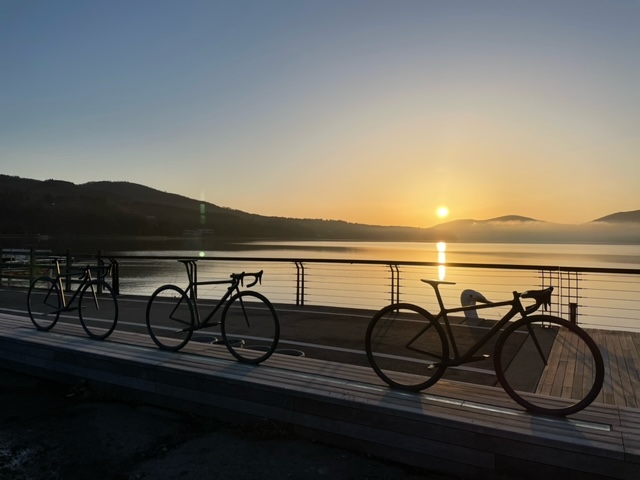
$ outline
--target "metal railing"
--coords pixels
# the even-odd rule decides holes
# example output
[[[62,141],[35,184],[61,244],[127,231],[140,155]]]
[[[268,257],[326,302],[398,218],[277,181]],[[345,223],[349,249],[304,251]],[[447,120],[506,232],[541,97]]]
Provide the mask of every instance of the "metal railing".
[[[550,313],[596,328],[619,329],[640,331],[640,269],[585,268],[548,266],[420,262],[245,257],[206,257],[199,260],[199,277],[204,278],[224,278],[232,272],[265,270],[264,283],[258,287],[273,303],[306,306],[318,305],[376,310],[390,303],[401,302],[415,303],[434,311],[438,309],[433,291],[420,278],[441,279],[456,282],[455,286],[445,285],[441,290],[447,306],[459,306],[461,290],[469,288],[480,291],[487,298],[495,301],[508,299],[512,292],[554,286],[554,295]],[[36,273],[46,271],[48,260],[54,256],[65,258],[67,268],[92,262],[100,264],[112,257],[116,262],[112,275],[114,290],[121,293],[148,296],[160,285],[170,283],[186,286],[184,267],[175,260],[193,257],[141,256],[105,256],[101,254],[79,254],[43,255],[33,251],[24,262],[1,263],[0,268],[0,285],[26,287]],[[202,296],[219,297],[219,292],[213,287],[198,293]],[[502,312],[485,310],[487,318],[498,318]]]

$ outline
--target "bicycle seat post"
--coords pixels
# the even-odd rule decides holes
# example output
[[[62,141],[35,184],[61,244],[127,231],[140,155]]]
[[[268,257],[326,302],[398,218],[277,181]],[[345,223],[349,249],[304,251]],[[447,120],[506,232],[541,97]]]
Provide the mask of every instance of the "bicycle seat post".
[[[56,268],[56,280],[58,284],[62,305],[65,309],[67,305],[65,293],[62,282],[62,276],[60,266],[59,259],[55,258],[54,260]],[[65,287],[68,283],[68,278],[65,278]]]
[[[434,289],[437,300],[441,311],[445,311],[446,310],[441,294],[439,290],[439,284],[455,285],[455,282],[440,281],[434,280],[422,279],[421,281],[430,285]]]
[[[189,294],[190,298],[195,306],[197,303],[197,296],[198,298],[197,289],[197,267],[196,260],[180,260],[185,266],[187,274],[188,280],[188,285],[186,290]]]

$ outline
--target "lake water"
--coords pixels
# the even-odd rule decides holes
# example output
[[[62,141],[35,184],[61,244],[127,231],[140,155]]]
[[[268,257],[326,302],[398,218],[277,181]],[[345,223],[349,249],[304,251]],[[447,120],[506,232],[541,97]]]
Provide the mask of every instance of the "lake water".
[[[199,262],[199,279],[224,278],[229,271],[265,269],[265,282],[259,289],[275,302],[288,303],[296,302],[296,268],[293,262],[265,262],[249,260],[259,258],[305,261],[305,304],[348,306],[360,308],[379,308],[392,301],[389,295],[392,274],[388,266],[324,265],[312,262],[326,260],[347,260],[397,262],[430,262],[430,266],[416,265],[402,267],[398,279],[402,287],[401,298],[437,311],[433,293],[421,282],[420,278],[432,278],[456,282],[456,287],[444,287],[445,304],[457,307],[461,290],[468,288],[477,289],[494,301],[508,299],[514,289],[520,291],[553,284],[556,289],[558,308],[554,313],[567,317],[570,303],[580,304],[580,319],[595,327],[607,328],[611,326],[635,329],[640,323],[640,245],[629,245],[468,243],[362,242],[258,242],[226,244],[207,249],[195,239],[186,239],[179,249],[120,250],[112,253],[117,255],[216,258],[237,258],[237,261]],[[159,284],[170,283],[186,286],[185,267],[173,260],[162,262],[130,259],[121,266],[123,286],[134,293],[150,294]],[[557,274],[552,271],[558,267],[577,267],[599,269],[626,269],[629,273],[603,273]],[[476,265],[545,266],[545,274],[541,270],[480,268]],[[454,264],[474,264],[461,267]],[[212,286],[211,296],[217,296]]]
[[[154,255],[208,257],[256,257],[300,259],[339,259],[378,260],[404,262],[439,262],[519,265],[538,265],[572,267],[640,269],[640,245],[545,244],[477,243],[450,243],[446,244],[407,242],[333,242],[321,241],[287,242],[283,241],[269,242],[264,241],[215,245],[215,249],[202,248],[195,240],[185,240],[181,248],[126,249],[115,251],[116,255]]]
[[[292,258],[380,260],[407,262],[441,262],[456,263],[505,264],[514,265],[540,265],[574,267],[609,268],[640,268],[640,245],[540,244],[480,243],[450,243],[446,244],[406,242],[252,242],[230,246],[216,251],[202,251],[205,256],[259,256],[279,258]],[[201,251],[191,250],[189,254],[200,255]]]

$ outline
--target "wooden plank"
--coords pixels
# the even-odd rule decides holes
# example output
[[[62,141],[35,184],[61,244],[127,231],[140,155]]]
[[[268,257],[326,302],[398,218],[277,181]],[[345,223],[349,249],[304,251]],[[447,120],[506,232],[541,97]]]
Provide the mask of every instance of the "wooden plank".
[[[636,350],[635,345],[633,341],[631,332],[621,332],[620,341],[621,339],[621,346],[625,360],[628,374],[627,378],[629,383],[626,387],[632,397],[631,396],[633,404],[629,404],[628,406],[635,407],[640,407],[640,356]]]

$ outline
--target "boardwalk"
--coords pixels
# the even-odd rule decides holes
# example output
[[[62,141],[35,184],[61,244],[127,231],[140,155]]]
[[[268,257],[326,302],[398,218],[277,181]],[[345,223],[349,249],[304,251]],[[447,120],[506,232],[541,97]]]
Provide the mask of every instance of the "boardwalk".
[[[373,373],[362,353],[362,340],[357,338],[370,315],[356,311],[315,308],[279,308],[283,329],[282,348],[305,350],[306,357],[276,355],[258,367],[237,364],[223,347],[210,345],[202,334],[179,353],[162,352],[153,345],[140,322],[145,306],[144,299],[121,297],[122,314],[118,328],[106,342],[96,342],[86,338],[75,317],[46,333],[36,331],[23,312],[24,293],[0,290],[0,357],[6,366],[28,373],[70,380],[82,378],[106,389],[127,390],[144,400],[172,407],[235,419],[265,417],[288,422],[314,438],[350,447],[407,464],[467,477],[552,478],[637,478],[640,471],[640,411],[635,404],[638,390],[638,336],[619,332],[598,332],[594,335],[607,362],[605,387],[597,403],[566,420],[524,413],[496,384],[489,364],[454,370],[431,389],[417,394],[390,390]],[[462,321],[454,327],[474,339],[484,327],[481,323],[467,324]],[[340,339],[330,333],[340,331]],[[457,381],[463,378],[476,384]]]
[[[605,382],[602,390],[596,401],[612,405],[638,408],[640,404],[640,334],[631,332],[596,330],[591,329],[587,332],[593,337],[601,352],[605,363]],[[574,347],[570,343],[561,338],[555,342],[548,367],[543,373],[536,392],[545,395],[553,395],[554,391],[573,391],[579,396],[582,392],[582,379],[583,371],[571,365],[567,366],[563,360]]]

